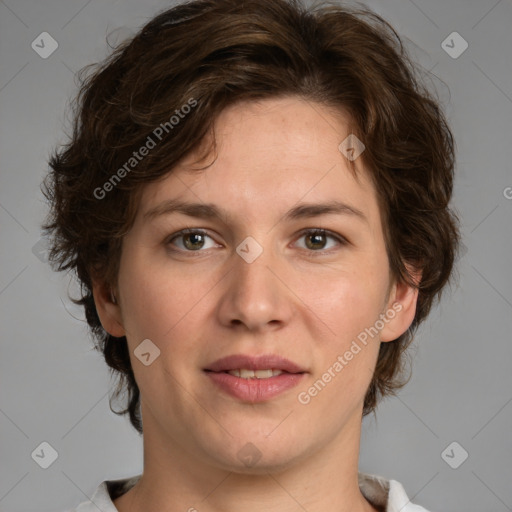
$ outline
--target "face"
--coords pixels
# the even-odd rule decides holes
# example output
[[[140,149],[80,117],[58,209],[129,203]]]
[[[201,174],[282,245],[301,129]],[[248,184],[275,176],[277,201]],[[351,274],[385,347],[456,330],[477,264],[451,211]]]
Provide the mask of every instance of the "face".
[[[216,122],[217,158],[205,171],[191,171],[196,155],[189,155],[168,176],[145,187],[135,223],[124,239],[116,294],[118,305],[103,301],[97,288],[95,293],[104,329],[116,336],[127,335],[132,365],[141,392],[144,427],[170,444],[177,443],[192,457],[228,470],[249,471],[288,466],[331,446],[360,426],[364,397],[374,370],[380,342],[396,339],[411,323],[416,296],[409,289],[392,283],[375,188],[359,160],[355,160],[357,179],[338,146],[350,134],[346,118],[319,105],[291,97],[238,104],[225,110]],[[261,370],[237,375],[236,369]]]

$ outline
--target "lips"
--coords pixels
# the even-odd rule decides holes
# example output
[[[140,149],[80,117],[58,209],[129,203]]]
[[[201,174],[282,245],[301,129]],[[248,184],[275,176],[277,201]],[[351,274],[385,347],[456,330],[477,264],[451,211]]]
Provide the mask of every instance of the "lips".
[[[274,355],[251,356],[245,355],[232,355],[216,361],[204,369],[205,375],[216,385],[216,389],[220,390],[231,397],[239,401],[252,404],[269,401],[275,398],[298,385],[306,376],[307,371],[296,364],[280,356]]]
[[[293,362],[280,356],[271,354],[258,356],[238,355],[236,354],[219,359],[208,366],[204,371],[217,372],[227,372],[235,370],[251,370],[254,372],[264,370],[277,370],[292,374],[305,373],[306,370]]]

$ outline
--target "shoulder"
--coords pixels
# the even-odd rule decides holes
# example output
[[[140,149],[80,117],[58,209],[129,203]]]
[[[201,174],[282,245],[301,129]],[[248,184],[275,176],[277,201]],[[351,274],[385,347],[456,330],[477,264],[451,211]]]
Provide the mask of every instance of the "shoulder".
[[[89,500],[81,503],[75,508],[64,511],[65,512],[98,512],[99,509],[102,512],[118,512],[114,505],[113,500],[125,493],[137,482],[141,475],[138,475],[128,478],[113,480],[107,480],[100,483]]]
[[[377,475],[373,475],[359,472],[359,485],[361,492],[369,502],[375,506],[380,507],[387,512],[428,512],[426,509],[411,502],[407,495],[405,490],[401,483],[395,480],[389,480]]]

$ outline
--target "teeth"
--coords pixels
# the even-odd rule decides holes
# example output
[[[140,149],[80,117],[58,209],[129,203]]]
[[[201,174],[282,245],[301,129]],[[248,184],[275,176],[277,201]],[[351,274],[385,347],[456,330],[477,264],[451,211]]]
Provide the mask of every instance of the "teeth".
[[[256,370],[256,371],[245,369],[237,369],[226,372],[234,376],[243,378],[247,379],[252,378],[263,379],[268,378],[279,375],[284,372],[280,370],[274,369]]]

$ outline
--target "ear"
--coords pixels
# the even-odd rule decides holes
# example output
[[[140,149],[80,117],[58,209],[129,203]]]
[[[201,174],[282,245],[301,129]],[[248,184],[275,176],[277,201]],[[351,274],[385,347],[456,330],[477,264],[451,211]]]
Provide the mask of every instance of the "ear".
[[[395,340],[404,333],[405,333],[412,323],[415,315],[418,296],[418,288],[403,282],[397,282],[395,281],[392,286],[389,295],[386,312],[384,313],[388,320],[381,332],[381,341],[386,342]],[[407,265],[409,273],[413,278],[414,283],[418,286],[421,281],[422,274],[421,270],[416,270]]]
[[[111,288],[107,286],[103,281],[93,279],[93,295],[97,312],[103,327],[109,334],[115,337],[120,337],[125,336],[126,333],[123,324],[120,307],[112,292]]]

